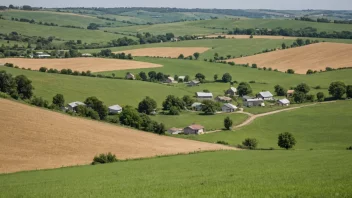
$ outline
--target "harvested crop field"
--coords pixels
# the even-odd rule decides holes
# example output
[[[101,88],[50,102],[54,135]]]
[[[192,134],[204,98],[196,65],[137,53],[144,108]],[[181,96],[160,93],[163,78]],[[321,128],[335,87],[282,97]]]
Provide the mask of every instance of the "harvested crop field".
[[[1,130],[0,131],[0,173],[39,169],[56,168],[64,166],[69,166],[85,164],[89,164],[95,155],[102,153],[113,152],[119,159],[149,157],[170,154],[187,153],[197,151],[229,149],[233,148],[220,145],[156,135],[151,133],[143,132],[99,122],[70,116],[26,105],[8,100],[0,99],[0,114],[4,115],[0,121]]]
[[[206,47],[158,47],[156,48],[147,48],[130,50],[115,52],[113,53],[121,53],[123,52],[127,54],[131,54],[134,56],[143,56],[158,57],[167,57],[176,58],[181,54],[183,54],[186,58],[186,56],[190,56],[194,54],[196,52],[202,53],[210,49]]]
[[[134,69],[149,68],[162,67],[162,65],[150,63],[128,60],[113,59],[101,58],[76,58],[54,59],[39,59],[17,58],[5,58],[0,60],[0,65],[7,63],[12,63],[20,67],[29,68],[33,70],[38,70],[42,67],[57,69],[59,70],[64,69],[71,69],[74,71],[85,71],[89,70],[93,72],[112,71],[119,70]]]
[[[279,36],[262,35],[253,35],[253,38],[256,39],[280,39],[280,40],[282,39],[293,40],[297,39],[297,37],[293,37]],[[217,38],[219,36],[225,36],[225,38],[230,39],[250,39],[250,35],[210,35],[205,37],[210,38]]]
[[[256,63],[260,67],[270,67],[281,71],[285,71],[288,69],[293,69],[297,73],[302,74],[306,74],[307,70],[310,69],[319,71],[320,70],[325,70],[326,67],[336,68],[347,67],[352,67],[352,44],[326,43],[318,43],[305,46],[282,50],[251,56],[229,60],[239,64],[251,64]]]

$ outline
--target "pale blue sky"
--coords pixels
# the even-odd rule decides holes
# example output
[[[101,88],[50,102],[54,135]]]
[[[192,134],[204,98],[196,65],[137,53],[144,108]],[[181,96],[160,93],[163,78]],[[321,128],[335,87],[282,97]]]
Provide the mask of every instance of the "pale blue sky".
[[[215,8],[238,9],[288,9],[292,10],[303,9],[313,9],[348,10],[352,10],[352,0],[276,0],[54,0],[1,0],[0,5],[4,5],[8,6],[9,4],[20,5],[42,6],[45,7],[167,7],[190,8]]]

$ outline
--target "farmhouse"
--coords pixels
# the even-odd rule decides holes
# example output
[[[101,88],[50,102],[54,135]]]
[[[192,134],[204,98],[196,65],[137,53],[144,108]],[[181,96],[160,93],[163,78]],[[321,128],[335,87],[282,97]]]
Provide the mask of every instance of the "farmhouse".
[[[184,81],[185,77],[186,76],[180,76],[179,75],[178,80],[182,79],[182,83]]]
[[[77,106],[86,106],[86,104],[78,101],[74,102],[72,102],[68,104],[68,110],[75,111]]]
[[[202,92],[196,92],[196,97],[199,99],[212,99],[213,98],[213,94],[212,93]]]
[[[125,77],[126,79],[135,80],[135,76],[131,73],[127,73]]]
[[[169,131],[166,131],[170,134],[179,134],[183,132],[183,129],[181,128],[176,128],[174,127],[167,130]]]
[[[179,40],[179,38],[175,37],[173,38],[171,38],[171,42],[178,42]]]
[[[198,102],[196,102],[191,105],[191,106],[193,110],[197,111],[201,111],[202,109],[203,104]]]
[[[244,102],[244,106],[250,107],[255,106],[265,106],[264,100],[260,98],[256,98],[254,99],[246,99]]]
[[[108,108],[109,114],[118,114],[122,112],[122,107],[118,105],[112,105],[114,106],[109,106]]]
[[[280,99],[282,100],[278,100],[278,104],[281,106],[289,106],[290,105],[290,101],[287,99]]]
[[[189,86],[199,86],[200,82],[201,81],[193,80],[189,82],[188,85]]]
[[[286,97],[287,96],[288,97],[292,97],[294,93],[294,90],[288,90],[287,93]]]
[[[221,102],[230,102],[233,100],[231,98],[223,96],[217,96],[215,99],[216,101]]]
[[[235,96],[237,92],[237,88],[233,87],[232,87],[226,91],[226,95]]]
[[[260,98],[264,100],[273,100],[273,95],[268,91],[264,91],[266,92],[259,92],[259,95],[258,93],[257,98]]]
[[[230,103],[227,103],[223,105],[222,108],[222,112],[235,112],[237,109],[238,108],[234,105]]]
[[[43,52],[36,52],[34,57],[39,58],[47,58],[52,56]]]
[[[199,135],[200,134],[204,134],[205,129],[204,128],[203,126],[195,124],[193,124],[183,129],[184,133],[184,134],[188,135],[191,134],[195,134]]]

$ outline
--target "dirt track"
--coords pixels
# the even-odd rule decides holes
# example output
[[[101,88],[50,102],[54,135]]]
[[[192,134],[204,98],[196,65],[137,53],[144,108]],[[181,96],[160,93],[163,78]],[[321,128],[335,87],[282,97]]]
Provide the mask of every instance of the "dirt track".
[[[352,67],[352,44],[328,43],[319,43],[306,46],[283,50],[276,51],[257,55],[234,59],[227,61],[233,61],[240,64],[251,64],[256,63],[260,67],[270,67],[273,69],[277,69],[281,71],[287,71],[287,69],[293,69],[297,73],[302,74],[306,74],[308,69],[317,70],[325,70],[326,67],[336,68],[343,67]]]
[[[111,71],[118,70],[134,69],[147,68],[162,67],[162,65],[150,63],[136,61],[115,59],[99,58],[77,58],[55,59],[39,59],[17,58],[5,58],[0,60],[0,65],[6,63],[12,63],[20,67],[29,68],[33,70],[39,70],[40,67],[44,67],[56,69],[60,70],[63,69],[71,69],[74,71],[85,71],[89,70],[93,72]]]
[[[253,38],[256,39],[281,39],[294,40],[298,38],[296,37],[292,37],[278,36],[262,35],[253,35]],[[228,39],[250,39],[250,35],[210,35],[205,37],[210,38],[215,38],[219,36],[224,36]]]
[[[110,152],[116,154],[119,159],[147,157],[170,154],[185,153],[196,151],[229,149],[233,148],[220,145],[156,135],[151,133],[143,132],[99,122],[83,119],[45,110],[8,100],[0,99],[0,114],[3,115],[0,121],[0,173],[13,172],[27,170],[53,168],[76,165],[89,164],[96,154]]]
[[[155,56],[163,57],[167,57],[176,58],[181,54],[182,54],[186,57],[192,55],[196,52],[202,53],[208,50],[209,50],[209,48],[203,47],[158,47],[156,48],[145,48],[139,49],[129,50],[114,52],[115,53],[121,53],[123,52],[127,54],[131,54],[134,56],[150,56],[157,57]]]

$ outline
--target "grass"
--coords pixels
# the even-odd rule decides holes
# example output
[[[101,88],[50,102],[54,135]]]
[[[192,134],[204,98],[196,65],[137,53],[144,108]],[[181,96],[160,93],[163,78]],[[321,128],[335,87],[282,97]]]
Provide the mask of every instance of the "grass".
[[[70,14],[54,12],[44,11],[26,11],[12,10],[8,10],[10,11],[6,11],[0,12],[4,17],[10,20],[11,20],[12,17],[20,19],[21,18],[29,19],[33,19],[37,22],[45,22],[52,23],[60,25],[71,25],[85,28],[91,23],[101,24],[103,25],[107,22],[113,23],[113,26],[127,26],[127,24],[126,23],[109,21],[105,20],[78,14],[74,15]]]
[[[0,175],[0,184],[1,196],[6,197],[117,197],[243,197],[299,197],[303,195],[307,197],[348,197],[352,196],[351,163],[352,152],[348,151],[221,151],[177,156],[156,158],[144,160],[121,162],[103,165],[74,167],[51,170],[24,172],[5,175]]]
[[[198,113],[196,113],[185,112],[180,115],[176,116],[167,115],[163,115],[151,116],[152,119],[158,122],[164,123],[167,129],[168,128],[176,127],[179,128],[183,128],[192,124],[193,123],[199,124],[204,126],[206,130],[206,131],[210,131],[222,129],[224,128],[224,119],[228,116],[232,119],[233,123],[233,125],[237,125],[245,121],[248,117],[247,115],[243,114],[236,113],[228,114],[205,115],[201,115]]]
[[[205,58],[209,59],[213,59],[216,52],[221,56],[225,57],[228,55],[239,57],[243,54],[243,56],[252,55],[256,53],[261,52],[266,49],[272,49],[281,47],[281,43],[285,43],[290,46],[293,42],[292,40],[281,40],[259,39],[207,39],[205,40],[197,40],[177,42],[159,43],[155,44],[141,45],[122,47],[109,48],[114,52],[119,51],[126,50],[143,48],[164,47],[207,47],[211,49],[201,54],[199,59],[202,60]],[[92,49],[90,50],[82,50],[82,52],[97,52],[101,49]]]
[[[293,134],[297,141],[296,149],[311,149],[309,148],[327,150],[336,149],[343,150],[351,145],[352,137],[350,120],[352,119],[352,101],[341,101],[336,103],[322,104],[303,108],[262,117],[255,120],[253,123],[238,130],[229,132],[227,131],[194,137],[191,137],[198,140],[210,142],[214,142],[220,140],[226,141],[234,145],[240,144],[246,138],[250,137],[258,139],[260,148],[267,148],[271,147],[278,148],[277,143],[278,134],[284,132],[289,132]]]
[[[54,36],[58,39],[65,40],[65,41],[72,40],[82,40],[83,43],[105,43],[111,40],[116,39],[124,36],[96,30],[78,29],[72,28],[56,27],[32,24],[22,22],[18,22],[5,20],[0,20],[0,33],[6,33],[17,32],[24,35],[31,36],[41,36],[46,38],[50,36]]]
[[[320,91],[325,93],[328,97],[328,88],[331,82],[335,81],[338,79],[348,84],[352,84],[352,80],[350,77],[352,74],[352,70],[343,70],[319,73],[312,75],[291,75],[280,72],[268,71],[261,70],[243,67],[241,66],[231,66],[227,64],[219,64],[200,61],[195,61],[172,59],[142,58],[136,58],[136,60],[154,63],[164,65],[164,67],[158,68],[127,70],[133,73],[139,73],[141,70],[147,73],[150,71],[163,72],[164,74],[168,74],[172,76],[177,75],[189,75],[192,79],[199,72],[205,75],[207,80],[212,81],[214,74],[218,74],[220,80],[222,75],[227,72],[232,75],[232,80],[235,80],[239,82],[248,82],[253,80],[257,81],[251,85],[254,94],[263,90],[267,90],[274,93],[274,86],[278,84],[288,89],[295,86],[303,82],[312,87],[321,86],[321,89],[315,89],[311,88],[311,93],[315,94]],[[227,83],[207,83],[197,87],[187,87],[181,84],[175,85],[175,86],[188,91],[194,92],[207,89],[215,95],[223,95],[225,90],[227,90],[231,85]],[[127,71],[116,71],[112,72],[103,72],[104,74],[109,75],[114,72],[118,76],[124,76]]]
[[[352,31],[352,27],[350,25],[346,24],[322,23],[311,22],[303,21],[290,20],[270,19],[246,19],[238,20],[220,19],[215,20],[207,20],[203,21],[189,22],[187,25],[191,26],[213,28],[211,27],[220,28],[227,28],[226,32],[235,28],[255,28],[253,29],[260,28],[267,28],[271,29],[279,27],[284,28],[299,29],[307,27],[311,27],[316,28],[318,32],[324,31],[328,32],[339,31],[337,32],[346,31]]]
[[[161,106],[163,100],[165,100],[166,96],[171,94],[172,95],[180,96],[187,95],[193,95],[193,93],[159,84],[155,83],[150,83],[139,81],[134,81],[110,79],[83,77],[78,77],[66,75],[42,73],[36,71],[32,71],[3,67],[1,67],[0,70],[4,70],[14,75],[18,75],[22,74],[27,76],[32,81],[35,88],[34,93],[36,96],[40,96],[52,102],[52,97],[58,93],[63,94],[67,103],[74,101],[83,101],[88,97],[95,96],[104,102],[108,105],[118,104],[122,106],[129,105],[136,107],[141,100],[147,96],[149,96],[157,101],[158,105]]]

